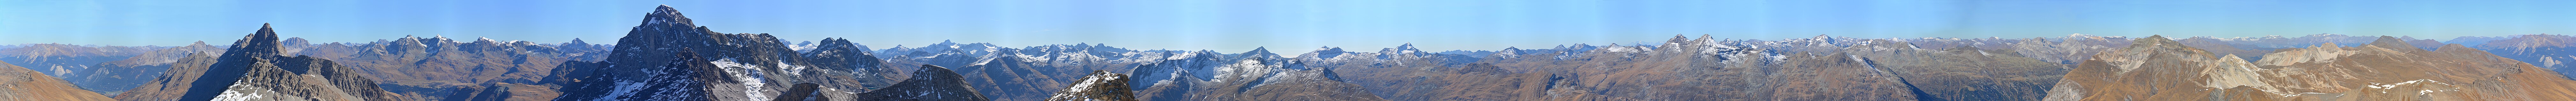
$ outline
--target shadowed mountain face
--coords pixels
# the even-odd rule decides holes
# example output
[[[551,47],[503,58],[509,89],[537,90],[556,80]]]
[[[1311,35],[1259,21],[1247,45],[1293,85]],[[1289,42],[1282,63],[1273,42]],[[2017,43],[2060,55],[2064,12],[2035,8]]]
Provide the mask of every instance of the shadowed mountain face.
[[[873,90],[863,93],[858,93],[853,96],[857,101],[989,101],[992,99],[986,98],[972,87],[966,83],[962,76],[946,68],[932,65],[922,65],[920,71],[914,72],[912,77],[899,83],[880,89]]]
[[[548,84],[562,85],[562,95],[553,100],[572,101],[678,100],[685,101],[750,101],[773,100],[779,95],[795,90],[793,84],[814,83],[823,88],[812,92],[827,93],[855,93],[862,90],[877,89],[895,81],[880,75],[894,74],[869,53],[858,49],[846,40],[830,39],[822,46],[810,52],[800,53],[776,38],[765,34],[726,34],[709,31],[706,27],[696,26],[674,8],[663,6],[645,16],[642,24],[637,26],[598,62],[566,61],[552,72]],[[710,66],[679,66],[670,64],[706,64]],[[692,73],[674,73],[687,70]]]

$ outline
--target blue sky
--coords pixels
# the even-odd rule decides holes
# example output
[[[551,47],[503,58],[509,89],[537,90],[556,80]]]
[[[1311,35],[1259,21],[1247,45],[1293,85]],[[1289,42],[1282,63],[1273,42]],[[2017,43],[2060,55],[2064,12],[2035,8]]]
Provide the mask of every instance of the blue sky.
[[[132,1],[120,0],[0,0],[0,43],[48,43],[126,45],[183,45],[193,41],[229,42],[255,30],[260,23],[274,23],[283,37],[304,37],[317,42],[366,42],[412,35],[424,37],[438,35],[471,41],[474,37],[554,43],[580,38],[596,43],[609,43],[621,36],[656,5],[674,6],[701,25],[724,33],[768,33],[793,41],[808,41],[837,36],[877,48],[889,48],[895,45],[918,46],[947,40],[994,43],[1011,47],[1051,44],[1100,43],[1129,48],[1243,51],[1266,46],[1287,55],[1322,46],[1370,50],[1411,43],[1427,50],[1493,50],[1509,47],[1540,48],[1579,43],[1594,44],[1656,42],[1679,33],[1695,37],[1706,33],[1720,38],[1770,40],[1811,37],[1820,34],[1866,38],[1920,37],[2054,37],[2074,33],[2121,36],[2144,35],[2250,37],[2269,35],[2295,36],[2324,33],[2356,35],[2399,35],[2442,40],[2460,36],[2498,36],[2518,34],[2576,33],[2570,0],[2490,0],[2468,1],[2409,0],[2312,1],[2300,0],[2150,0],[2126,1],[2064,0],[1991,0],[1969,1],[1909,0],[1281,0],[927,0],[685,1],[347,0],[226,1],[214,0]]]

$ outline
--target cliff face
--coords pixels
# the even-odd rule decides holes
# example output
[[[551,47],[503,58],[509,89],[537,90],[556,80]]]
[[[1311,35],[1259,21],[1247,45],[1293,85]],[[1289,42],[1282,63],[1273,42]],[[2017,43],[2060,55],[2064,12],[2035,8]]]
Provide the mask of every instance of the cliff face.
[[[43,73],[34,71],[5,62],[0,62],[0,88],[7,88],[5,89],[0,89],[0,100],[15,101],[109,101],[114,100],[98,93],[93,92],[81,89],[68,82],[48,76]]]
[[[2211,53],[2158,38],[2141,39],[2129,47],[2104,53],[2077,66],[2052,90],[2047,100],[2366,100],[2495,100],[2510,101],[2533,100],[2569,100],[2570,91],[2549,89],[2569,89],[2574,81],[2565,80],[2556,73],[2458,45],[2447,45],[2431,51],[2422,50],[2400,39],[2382,36],[2379,40],[2363,46],[2345,47],[2331,43],[2267,54],[2267,58],[2249,63],[2235,56],[2218,56]]]

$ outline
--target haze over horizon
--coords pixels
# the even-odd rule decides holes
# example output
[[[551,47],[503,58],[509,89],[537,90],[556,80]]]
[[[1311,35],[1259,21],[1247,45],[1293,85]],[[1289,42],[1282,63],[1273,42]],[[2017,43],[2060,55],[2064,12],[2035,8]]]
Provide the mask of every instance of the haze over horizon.
[[[992,43],[1006,47],[1085,43],[1097,43],[1136,49],[1214,50],[1231,53],[1265,46],[1280,54],[1299,54],[1314,47],[1327,46],[1368,51],[1410,43],[1428,51],[1461,50],[1494,50],[1506,47],[1541,48],[1570,44],[1653,43],[1677,34],[1696,37],[1705,33],[1719,38],[1773,40],[1827,35],[1860,38],[1914,38],[1918,37],[2003,38],[2057,37],[2075,33],[2109,36],[2210,36],[2223,37],[2298,36],[2323,33],[2376,36],[2403,36],[2441,40],[2462,36],[2494,36],[2576,32],[2576,20],[2548,18],[2576,14],[2547,7],[2576,1],[2362,1],[2323,3],[2308,1],[1818,1],[1653,0],[1377,1],[1351,0],[1307,1],[852,1],[290,1],[140,1],[24,0],[0,2],[0,9],[49,9],[45,10],[0,10],[0,36],[12,36],[0,44],[49,43],[115,45],[184,45],[194,41],[229,42],[257,28],[259,23],[274,23],[282,37],[303,37],[316,43],[365,42],[409,36],[445,36],[466,41],[478,37],[560,44],[578,37],[594,44],[612,44],[656,4],[677,7],[700,25],[723,33],[769,33],[789,41],[809,41],[839,37],[873,48],[914,47],[950,40],[961,43]]]

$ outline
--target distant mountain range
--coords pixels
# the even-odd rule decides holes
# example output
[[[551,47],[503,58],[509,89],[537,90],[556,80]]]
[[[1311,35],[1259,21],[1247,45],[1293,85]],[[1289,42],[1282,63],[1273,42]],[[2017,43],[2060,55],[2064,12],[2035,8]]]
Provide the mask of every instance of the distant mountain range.
[[[2482,100],[2557,101],[2576,100],[2576,82],[2566,76],[2574,72],[2576,37],[2547,34],[2453,38],[2446,41],[2398,36],[2364,36],[2321,34],[2293,37],[2133,37],[2074,34],[2061,37],[2013,38],[1902,38],[1872,39],[1826,36],[1783,40],[1719,39],[1715,35],[1675,36],[1660,43],[1591,45],[1575,44],[1548,47],[1429,51],[1408,44],[1369,51],[1363,48],[1315,47],[1304,54],[1282,55],[1265,48],[1230,53],[1205,50],[1139,50],[1090,43],[1008,47],[985,43],[942,43],[875,49],[840,37],[814,41],[786,41],[768,34],[722,33],[695,24],[676,9],[665,5],[648,14],[615,44],[590,44],[579,38],[562,44],[482,39],[458,40],[440,36],[395,38],[363,43],[313,43],[294,37],[293,28],[261,28],[230,45],[198,43],[184,46],[117,46],[45,44],[0,45],[0,71],[1,100],[44,100],[197,101],[201,100],[432,101],[892,101],[1190,101],[1347,100],[1586,101],[1591,100],[1780,101],[2267,100]]]

